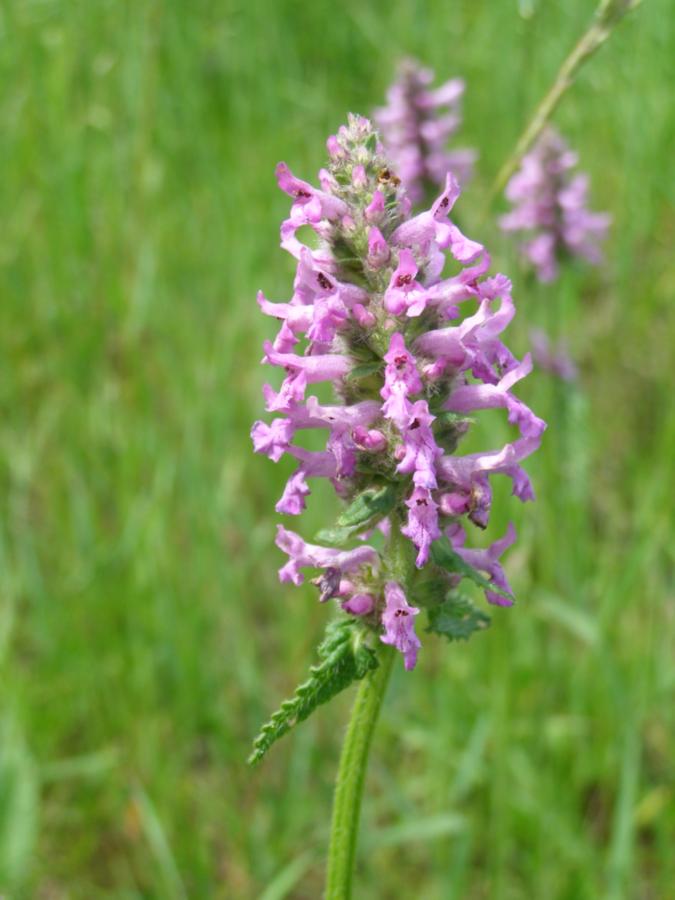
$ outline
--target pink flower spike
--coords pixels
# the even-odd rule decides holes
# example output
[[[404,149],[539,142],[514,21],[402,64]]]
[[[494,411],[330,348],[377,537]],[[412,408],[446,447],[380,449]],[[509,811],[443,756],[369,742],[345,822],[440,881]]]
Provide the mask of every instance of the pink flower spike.
[[[382,134],[385,147],[414,204],[423,201],[429,185],[442,185],[448,171],[452,171],[463,184],[469,179],[476,154],[471,150],[447,149],[448,143],[461,125],[461,102],[465,83],[460,79],[452,79],[434,90],[429,89],[434,77],[432,70],[422,67],[413,60],[406,60],[401,64],[398,77],[387,93],[387,106],[375,111],[375,117]]]
[[[265,342],[263,362],[278,369],[273,384],[262,387],[269,420],[255,422],[251,430],[254,451],[277,462],[286,454],[296,462],[275,509],[284,516],[301,514],[317,478],[325,479],[348,509],[324,534],[341,548],[308,543],[296,533],[279,526],[276,542],[287,558],[279,571],[280,581],[298,584],[312,578],[321,604],[333,599],[343,612],[341,626],[354,646],[387,643],[402,653],[406,669],[414,668],[420,644],[413,622],[420,611],[407,600],[424,596],[417,572],[429,566],[433,545],[444,530],[459,555],[490,578],[489,602],[505,603],[497,589],[509,590],[499,556],[515,537],[513,530],[485,550],[465,547],[467,523],[487,528],[493,501],[492,477],[501,473],[511,480],[513,495],[524,501],[535,497],[522,463],[540,444],[545,425],[516,395],[519,381],[531,371],[531,358],[516,359],[503,341],[503,333],[516,312],[510,279],[492,272],[487,249],[461,232],[450,216],[460,194],[460,168],[472,164],[472,153],[445,147],[445,141],[459,125],[462,84],[458,79],[433,90],[433,72],[413,65],[388,94],[389,105],[381,114],[391,159],[367,119],[354,115],[327,140],[328,158],[315,186],[294,176],[283,162],[277,168],[277,181],[290,198],[290,212],[281,227],[281,242],[296,262],[292,293],[276,303],[258,293],[260,312],[276,321],[276,336]],[[557,157],[557,177],[566,179],[557,198],[565,219],[560,238],[592,255],[585,236],[599,234],[607,224],[584,209],[587,179],[565,177],[575,158],[565,152]],[[514,440],[491,450],[462,454],[458,447],[483,410],[499,408],[518,432]],[[552,226],[526,235],[530,251],[551,274],[558,262],[550,236]],[[442,590],[458,585],[465,573],[434,567],[430,574]],[[391,551],[407,540],[416,568],[403,574]],[[416,203],[435,183],[440,196],[412,217],[411,196]]]

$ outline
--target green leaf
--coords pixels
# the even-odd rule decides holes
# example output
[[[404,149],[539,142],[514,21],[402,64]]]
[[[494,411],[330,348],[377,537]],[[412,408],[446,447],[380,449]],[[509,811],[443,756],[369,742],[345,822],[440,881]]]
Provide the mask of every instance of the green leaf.
[[[340,547],[347,543],[355,532],[354,528],[335,528],[321,529],[316,535],[316,540],[323,544]]]
[[[305,719],[320,705],[326,702],[346,688],[353,682],[361,679],[370,671],[378,667],[378,663],[374,652],[362,642],[362,628],[352,619],[342,618],[332,622],[328,625],[325,637],[318,649],[318,654],[322,662],[310,668],[310,677],[297,688],[292,698],[285,700],[279,709],[261,729],[253,744],[253,750],[248,760],[251,765],[258,763],[273,744],[297,724]]]
[[[383,363],[380,359],[362,363],[352,368],[348,374],[347,378],[353,380],[367,377],[380,371],[383,367]]]
[[[381,518],[390,512],[396,503],[397,493],[395,485],[385,485],[381,487],[369,489],[359,494],[356,498],[338,518],[337,523],[338,527],[362,527],[376,517]]]
[[[397,488],[390,484],[382,487],[369,489],[360,494],[339,517],[335,528],[323,529],[317,533],[316,537],[319,541],[333,545],[340,546],[346,543],[353,535],[373,526],[391,511],[397,502]]]
[[[453,550],[448,539],[444,537],[432,544],[431,551],[432,561],[438,566],[452,573],[459,574],[466,577],[485,590],[489,590],[511,601],[515,600],[513,596],[496,585],[467,563]]]
[[[443,635],[451,641],[456,640],[468,640],[474,632],[484,630],[490,626],[490,616],[476,607],[467,597],[452,592],[443,603],[429,610],[428,615],[429,626],[427,631]]]

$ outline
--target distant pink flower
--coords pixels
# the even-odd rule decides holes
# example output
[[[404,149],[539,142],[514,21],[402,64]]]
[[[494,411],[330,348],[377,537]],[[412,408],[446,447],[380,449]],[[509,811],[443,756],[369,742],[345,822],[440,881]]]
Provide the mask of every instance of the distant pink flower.
[[[578,376],[577,366],[568,352],[564,344],[553,345],[550,341],[545,332],[539,329],[533,329],[529,332],[533,358],[537,367],[565,381],[575,381]]]
[[[598,244],[605,238],[611,220],[609,215],[590,212],[587,207],[588,175],[572,173],[578,158],[554,129],[548,126],[532,150],[523,158],[520,170],[511,178],[504,193],[514,208],[500,218],[500,225],[503,230],[524,235],[525,239],[521,246],[522,254],[534,268],[540,281],[549,282],[558,277],[560,261],[567,257],[578,257],[598,266],[603,258]]]
[[[427,190],[435,190],[443,183],[447,172],[451,170],[460,183],[466,183],[470,178],[476,156],[475,151],[466,149],[448,150],[447,145],[461,125],[460,104],[465,87],[462,79],[453,79],[434,90],[430,88],[434,75],[432,70],[422,67],[413,60],[407,60],[400,64],[398,77],[387,93],[387,106],[376,110],[373,116],[382,133],[385,146],[413,202],[418,203],[424,200]]]

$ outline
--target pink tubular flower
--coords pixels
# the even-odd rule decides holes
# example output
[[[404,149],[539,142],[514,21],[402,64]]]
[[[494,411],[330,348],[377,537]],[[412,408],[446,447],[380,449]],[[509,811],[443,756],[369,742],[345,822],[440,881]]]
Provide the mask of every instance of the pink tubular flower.
[[[527,238],[521,246],[522,254],[534,268],[540,281],[549,282],[557,279],[560,262],[565,256],[582,258],[594,265],[602,263],[602,255],[598,245],[605,236],[611,220],[608,215],[589,212],[587,208],[588,178],[585,174],[571,174],[577,163],[577,157],[553,128],[548,127],[530,153],[523,158],[520,169],[507,184],[505,195],[514,208],[500,219],[500,226],[504,231],[522,234]]]
[[[396,468],[397,473],[412,474],[414,485],[432,490],[436,487],[435,462],[438,456],[442,456],[443,450],[437,446],[431,426],[436,417],[429,413],[427,400],[419,400],[409,406],[409,418],[400,428],[403,440],[402,451],[402,457]]]
[[[385,381],[380,393],[385,402],[382,408],[383,415],[400,427],[404,427],[410,416],[410,404],[407,397],[422,390],[422,383],[416,367],[415,359],[406,349],[403,336],[398,332],[391,336],[388,352],[383,356],[386,363],[385,372]]]
[[[412,252],[408,249],[402,249],[399,254],[399,264],[392,274],[389,286],[384,295],[384,307],[386,311],[394,315],[400,315],[406,312],[410,315],[418,315],[424,308],[424,289],[415,279],[418,269]],[[417,310],[411,313],[411,309]]]
[[[400,65],[399,76],[387,93],[387,106],[375,111],[374,118],[381,129],[385,146],[413,203],[422,202],[428,189],[435,190],[443,183],[447,172],[451,170],[461,183],[466,183],[471,175],[476,155],[474,151],[466,149],[447,151],[447,144],[461,125],[460,105],[465,86],[461,79],[454,79],[434,90],[429,89],[434,77],[432,71],[411,60],[406,60]]]
[[[414,629],[414,617],[419,614],[419,609],[409,605],[402,587],[396,582],[390,581],[385,584],[384,592],[386,605],[382,617],[382,623],[386,632],[379,638],[383,643],[395,646],[403,655],[406,670],[415,668],[418,651],[421,645]]]
[[[299,535],[278,524],[276,543],[279,548],[289,556],[289,561],[280,571],[281,582],[290,581],[299,586],[304,579],[299,569],[308,567],[325,569],[329,567],[337,569],[341,573],[351,572],[365,565],[377,567],[379,557],[376,551],[368,546],[362,546],[346,551],[306,543]]]
[[[419,548],[416,563],[419,568],[425,565],[429,557],[429,552],[432,542],[440,537],[441,533],[438,523],[438,507],[433,498],[431,490],[424,487],[416,487],[406,502],[409,512],[407,525],[402,528],[402,533],[406,536]]]
[[[518,361],[501,340],[515,312],[511,282],[503,275],[489,275],[490,258],[485,248],[462,234],[449,216],[460,194],[457,180],[448,173],[441,194],[426,212],[410,217],[410,203],[400,179],[368,121],[354,116],[328,141],[329,167],[319,173],[320,190],[292,175],[284,164],[277,168],[279,184],[293,199],[290,217],[281,225],[282,245],[297,259],[297,268],[290,300],[275,303],[258,294],[261,311],[280,326],[276,338],[264,342],[264,363],[279,371],[276,388],[266,384],[263,390],[271,421],[254,423],[251,433],[254,450],[277,462],[289,456],[295,463],[276,508],[283,515],[298,515],[305,509],[312,479],[326,478],[349,506],[335,527],[321,534],[332,547],[306,543],[298,534],[279,526],[276,544],[289,558],[278,574],[283,582],[303,583],[303,569],[315,569],[311,577],[322,603],[333,599],[373,645],[378,638],[402,652],[407,670],[414,667],[420,643],[413,626],[419,611],[405,597],[441,596],[455,587],[462,573],[442,568],[433,543],[449,537],[457,555],[489,578],[488,601],[503,604],[498,588],[510,591],[498,557],[514,539],[513,531],[486,550],[465,547],[464,522],[486,528],[492,503],[491,476],[501,473],[512,479],[513,493],[522,501],[533,499],[533,489],[520,462],[538,448],[545,425],[513,392],[531,369],[530,356]],[[502,448],[462,455],[457,449],[473,415],[485,409],[502,409],[515,434]],[[435,92],[425,89],[418,99],[424,111],[459,97],[460,88],[452,82]],[[298,433],[309,430],[325,434],[325,444],[308,449],[297,440]],[[322,402],[307,393],[308,386],[321,383],[333,389],[335,400]],[[314,250],[302,244],[296,232],[303,225],[315,230]],[[417,591],[419,578],[434,581],[435,591]],[[451,273],[444,275],[446,250],[453,257]],[[427,123],[424,134],[433,136],[435,130]]]
[[[455,551],[464,561],[476,569],[485,573],[496,586],[508,594],[512,594],[511,588],[499,560],[503,552],[516,541],[516,533],[513,524],[509,524],[506,535],[486,549],[474,550],[464,547],[465,534],[463,528],[458,525],[453,526],[447,531]],[[491,604],[506,606],[512,605],[513,601],[506,597],[486,588],[486,597]]]

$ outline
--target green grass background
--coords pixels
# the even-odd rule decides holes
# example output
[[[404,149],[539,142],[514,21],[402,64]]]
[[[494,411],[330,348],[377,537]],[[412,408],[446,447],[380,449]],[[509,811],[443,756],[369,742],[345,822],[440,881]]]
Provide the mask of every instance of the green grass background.
[[[573,270],[545,290],[530,284],[492,221],[479,221],[486,188],[593,8],[589,2],[400,2],[253,0],[144,2],[12,0],[0,4],[0,493],[0,895],[41,900],[113,898],[319,898],[332,786],[349,694],[324,708],[251,772],[244,763],[255,728],[304,675],[328,615],[311,590],[278,585],[274,505],[290,467],[252,455],[247,432],[262,409],[260,343],[272,330],[257,310],[255,291],[287,299],[294,269],[278,246],[278,225],[289,207],[272,174],[279,158],[309,179],[323,163],[325,137],[352,111],[367,112],[380,101],[399,55],[416,54],[445,78],[461,73],[468,81],[463,142],[480,148],[479,173],[457,206],[465,230],[490,244],[497,267],[514,275],[519,313],[508,342],[524,353],[529,325],[542,322],[568,338],[583,375],[571,390],[535,373],[519,391],[550,424],[542,451],[528,463],[540,499],[523,508],[500,488],[491,537],[513,519],[521,536],[506,563],[520,602],[467,645],[446,645],[428,636],[415,673],[395,672],[374,744],[361,835],[356,898],[562,898],[665,898],[675,896],[673,509],[675,444],[674,383],[675,18],[669,0],[647,0],[587,68],[556,117],[592,177],[593,204],[615,216],[605,271]],[[318,489],[299,530],[309,537],[337,508],[329,492]],[[497,446],[509,434],[500,416],[485,416],[474,435],[476,446]]]

